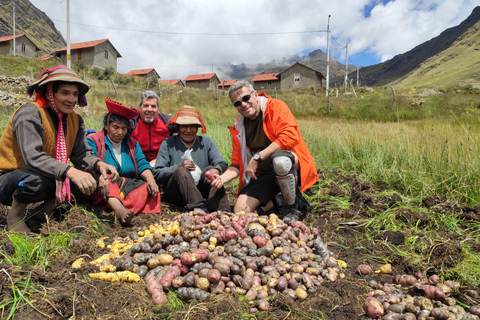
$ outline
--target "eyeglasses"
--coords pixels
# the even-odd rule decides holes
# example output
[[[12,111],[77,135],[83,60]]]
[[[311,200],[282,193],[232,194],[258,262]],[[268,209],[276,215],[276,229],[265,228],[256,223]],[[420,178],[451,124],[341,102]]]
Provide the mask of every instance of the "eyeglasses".
[[[237,107],[241,106],[242,102],[246,102],[250,100],[251,98],[251,94],[247,94],[245,95],[241,98],[241,102],[240,100],[235,101],[233,104],[236,108]]]

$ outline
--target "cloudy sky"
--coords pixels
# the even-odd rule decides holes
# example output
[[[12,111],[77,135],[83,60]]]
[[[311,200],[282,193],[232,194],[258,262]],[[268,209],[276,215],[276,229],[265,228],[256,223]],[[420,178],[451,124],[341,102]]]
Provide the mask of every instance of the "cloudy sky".
[[[70,38],[72,43],[108,38],[122,56],[118,61],[118,71],[124,73],[130,70],[154,67],[163,80],[184,78],[191,74],[217,72],[222,80],[223,75],[215,70],[215,65],[265,62],[292,55],[304,55],[316,49],[326,52],[327,42],[327,25],[329,21],[331,35],[330,52],[338,61],[345,63],[346,46],[348,42],[348,62],[357,66],[366,66],[379,63],[405,52],[438,35],[446,29],[457,25],[467,18],[478,4],[478,0],[252,0],[109,0],[70,0]],[[66,40],[67,0],[29,0],[33,5],[47,14],[53,21]]]

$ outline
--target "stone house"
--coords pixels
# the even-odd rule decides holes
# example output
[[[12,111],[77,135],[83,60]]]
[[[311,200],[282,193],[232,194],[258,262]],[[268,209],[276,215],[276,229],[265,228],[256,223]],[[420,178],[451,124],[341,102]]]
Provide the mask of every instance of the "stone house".
[[[252,78],[251,82],[253,82],[253,86],[255,90],[259,91],[268,90],[273,90],[276,86],[276,88],[280,89],[280,81],[279,76],[278,78],[279,73],[270,73],[266,74],[262,74],[256,75]]]
[[[187,87],[201,89],[214,89],[214,90],[218,87],[218,83],[220,82],[216,74],[214,73],[208,73],[210,74],[206,74],[190,75],[184,79],[185,85]]]
[[[36,52],[41,50],[24,34],[20,34],[15,36],[15,55],[33,59],[36,57]],[[13,35],[10,36],[0,37],[0,55],[14,55],[13,44]]]
[[[135,76],[142,77],[152,80],[154,79],[156,80],[160,79],[160,77],[154,68],[150,68],[148,69],[144,69],[132,70],[126,73],[127,75],[131,75]]]
[[[237,81],[236,79],[231,79],[229,80],[222,80],[218,85],[218,89],[220,90],[224,89],[222,90],[228,91],[231,85]]]
[[[111,66],[117,72],[117,59],[122,57],[108,39],[97,40],[70,44],[71,57],[70,61],[72,66],[82,61],[84,65],[90,68],[97,67],[95,68],[104,69]],[[61,62],[66,65],[67,63],[67,56],[66,58],[67,47],[63,47],[55,52],[56,56],[59,57]]]
[[[172,85],[178,85],[182,87],[186,87],[185,86],[184,82],[180,79],[174,79],[170,80],[159,80],[160,83]]]
[[[252,80],[254,88],[259,91],[277,88],[281,90],[286,90],[309,87],[322,86],[322,80],[327,78],[320,72],[299,62],[297,62],[279,73],[264,74],[262,75],[256,75]]]

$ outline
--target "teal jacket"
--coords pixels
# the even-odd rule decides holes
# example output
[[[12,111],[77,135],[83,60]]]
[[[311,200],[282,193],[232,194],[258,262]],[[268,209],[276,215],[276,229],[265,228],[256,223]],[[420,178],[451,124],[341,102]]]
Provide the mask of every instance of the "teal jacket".
[[[120,176],[130,178],[138,178],[141,173],[146,170],[154,171],[146,159],[138,143],[128,135],[122,140],[122,146],[121,150],[122,158],[122,164],[121,167],[115,156],[110,141],[108,137],[100,138],[101,145],[105,147],[105,151],[104,162],[115,167]],[[88,135],[87,138],[88,145],[93,149],[94,155],[100,157],[98,154],[97,143],[95,142],[95,138],[104,136],[99,132]],[[129,142],[131,138],[134,143],[134,150],[130,153],[130,149]],[[93,137],[96,133],[98,137]],[[135,158],[131,158],[133,154]]]

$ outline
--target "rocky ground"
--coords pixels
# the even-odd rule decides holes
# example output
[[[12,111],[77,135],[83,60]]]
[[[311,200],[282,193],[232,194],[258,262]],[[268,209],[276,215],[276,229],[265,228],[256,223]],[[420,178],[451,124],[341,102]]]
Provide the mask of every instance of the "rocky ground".
[[[367,283],[372,279],[381,284],[393,284],[395,275],[423,272],[427,277],[433,274],[446,275],[461,261],[463,241],[471,241],[458,236],[447,229],[441,231],[439,238],[445,241],[429,241],[419,234],[417,240],[424,243],[421,248],[430,255],[421,265],[410,256],[399,254],[406,250],[405,240],[412,235],[409,227],[395,230],[390,227],[370,225],[371,218],[388,210],[393,211],[392,219],[396,219],[399,225],[432,225],[436,223],[434,216],[428,212],[439,212],[445,215],[462,213],[458,227],[468,229],[471,222],[479,221],[479,208],[447,201],[445,197],[437,196],[426,198],[415,204],[423,210],[411,210],[411,205],[405,206],[402,196],[370,183],[359,180],[355,175],[344,175],[339,171],[321,173],[321,188],[313,188],[317,194],[310,192],[312,209],[305,221],[307,225],[319,229],[321,237],[337,259],[344,261],[346,266],[342,271],[345,277],[334,282],[324,281],[316,293],[311,294],[304,300],[294,300],[282,295],[270,297],[270,311],[249,315],[249,305],[245,303],[242,296],[231,294],[218,295],[201,302],[186,303],[172,308],[165,306],[154,306],[143,281],[136,283],[109,282],[90,279],[87,275],[94,267],[86,267],[73,272],[71,263],[80,256],[90,261],[105,253],[96,246],[97,237],[91,230],[95,229],[91,218],[80,207],[74,207],[54,221],[43,225],[36,231],[42,234],[49,232],[69,232],[81,235],[69,244],[69,250],[57,255],[48,268],[34,268],[28,265],[14,266],[7,264],[3,257],[14,254],[14,249],[6,236],[0,244],[0,303],[11,298],[10,277],[15,281],[31,275],[31,279],[38,292],[28,296],[32,304],[22,304],[15,313],[15,319],[204,319],[370,319],[365,313],[364,305],[367,293],[373,290]],[[98,213],[106,229],[107,242],[114,237],[124,237],[134,229],[155,223],[159,217],[154,215],[139,215],[133,219],[134,228],[121,228],[110,218]],[[471,306],[480,304],[477,288],[462,282],[460,287],[449,294],[456,305]],[[358,264],[369,264],[374,270],[388,262],[394,267],[392,273],[361,276],[356,271]],[[162,220],[179,214],[167,206],[163,206]],[[0,207],[0,228],[5,228],[6,207]],[[0,309],[1,318],[7,318],[9,307]],[[447,319],[479,319],[467,313],[468,317],[460,316]]]

